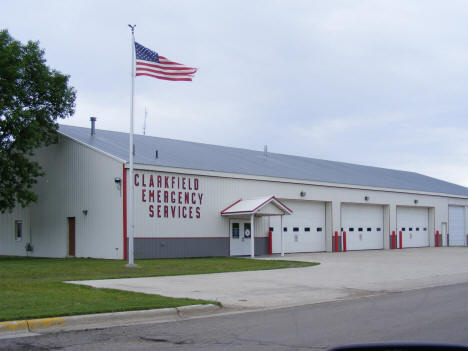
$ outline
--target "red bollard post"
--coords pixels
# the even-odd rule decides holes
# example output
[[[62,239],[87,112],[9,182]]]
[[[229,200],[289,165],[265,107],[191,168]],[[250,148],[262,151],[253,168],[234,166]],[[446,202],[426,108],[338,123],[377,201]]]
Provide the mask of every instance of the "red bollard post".
[[[272,255],[272,232],[270,229],[269,234],[269,254]]]
[[[343,252],[347,252],[346,234],[346,231],[343,231],[342,238],[343,236]]]
[[[391,249],[396,249],[396,245],[395,238],[396,240],[396,235],[395,231],[392,231],[391,240],[392,241],[391,245]]]
[[[335,235],[334,239],[335,245],[335,252],[339,252],[338,235],[338,231],[335,231]]]
[[[402,231],[399,231],[399,249],[402,249]]]
[[[436,247],[440,247],[439,238],[439,232],[437,229],[436,234],[435,241],[435,245]]]

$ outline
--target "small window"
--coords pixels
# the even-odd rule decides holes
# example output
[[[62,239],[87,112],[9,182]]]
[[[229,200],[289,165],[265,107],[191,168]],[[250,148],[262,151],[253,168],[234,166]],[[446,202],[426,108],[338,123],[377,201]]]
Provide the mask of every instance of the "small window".
[[[251,223],[244,223],[244,229],[243,238],[251,238]]]
[[[363,228],[361,227],[357,229],[359,230],[357,231],[362,232],[363,230]]]
[[[405,228],[400,229],[403,231],[404,231],[407,229]]]
[[[380,229],[382,228],[378,227],[376,228],[377,232],[380,232],[382,230]]]
[[[418,227],[416,227],[416,231],[419,231],[421,229]]]
[[[293,232],[299,232],[299,227],[293,227]]]
[[[371,230],[370,226],[369,228],[368,226],[367,231],[370,232]]]
[[[21,241],[22,239],[22,222],[21,220],[17,220],[16,222],[15,220],[15,240],[17,241]]]
[[[350,227],[349,230],[351,232],[355,231],[353,230],[355,229]]]
[[[269,231],[273,232],[274,231],[274,227],[269,227]]]
[[[411,227],[407,230],[412,231],[414,229]]]
[[[285,232],[287,232],[287,227],[284,227],[283,230]]]
[[[310,232],[310,227],[305,227],[304,230],[306,232]]]
[[[317,232],[322,232],[322,227],[317,227]]]
[[[232,223],[232,238],[238,239],[239,237],[239,223]]]
[[[424,226],[423,231],[427,231],[427,228],[425,227]]]

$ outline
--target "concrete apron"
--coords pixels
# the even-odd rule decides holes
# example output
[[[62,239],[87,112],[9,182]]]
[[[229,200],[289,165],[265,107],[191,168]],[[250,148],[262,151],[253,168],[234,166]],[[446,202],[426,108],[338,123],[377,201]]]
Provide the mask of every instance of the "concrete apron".
[[[279,259],[320,262],[319,266],[301,268],[180,276],[82,281],[70,282],[101,288],[109,288],[175,297],[184,297],[219,301],[226,307],[241,309],[264,309],[294,306],[394,292],[468,282],[468,248],[447,248],[427,248],[396,250],[359,251],[343,253],[325,253],[291,254],[284,257],[275,256],[263,257],[258,259]]]

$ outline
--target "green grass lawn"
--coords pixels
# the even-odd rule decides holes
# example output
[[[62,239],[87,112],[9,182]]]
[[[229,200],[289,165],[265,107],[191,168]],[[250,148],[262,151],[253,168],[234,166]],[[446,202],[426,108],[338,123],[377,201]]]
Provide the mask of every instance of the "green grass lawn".
[[[35,258],[0,257],[0,321],[95,313],[172,307],[195,304],[214,303],[210,301],[185,299],[107,289],[100,289],[63,283],[62,281],[158,276],[197,274],[302,267],[314,265],[317,263],[288,261],[256,260],[237,258],[156,259],[150,260],[137,260],[138,268],[125,268],[125,261],[117,260],[83,259],[57,259]]]

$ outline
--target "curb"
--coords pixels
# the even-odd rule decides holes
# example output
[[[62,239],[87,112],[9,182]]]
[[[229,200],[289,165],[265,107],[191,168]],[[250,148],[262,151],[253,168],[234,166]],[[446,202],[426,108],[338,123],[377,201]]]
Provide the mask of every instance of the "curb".
[[[0,322],[0,333],[4,332],[29,331],[39,329],[55,327],[65,326],[66,321],[66,317],[55,317],[53,318],[47,318],[27,320],[12,321]]]
[[[129,323],[148,322],[157,319],[171,318],[175,319],[180,318],[186,318],[194,316],[218,312],[222,307],[211,304],[205,305],[193,305],[170,308],[146,310],[129,311],[105,313],[47,318],[24,320],[0,322],[0,335],[3,333],[28,332],[37,331],[41,329],[56,328],[62,329],[84,327],[104,323],[108,326]]]

